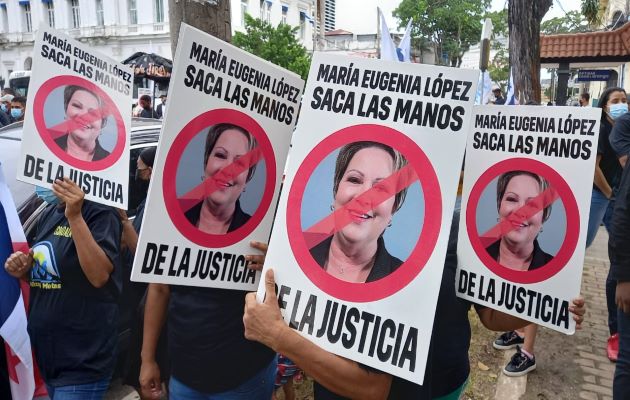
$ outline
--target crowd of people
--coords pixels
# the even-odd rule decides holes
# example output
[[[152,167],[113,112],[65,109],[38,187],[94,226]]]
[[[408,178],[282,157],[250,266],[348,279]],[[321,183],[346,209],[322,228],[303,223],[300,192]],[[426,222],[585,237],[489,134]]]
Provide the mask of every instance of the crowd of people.
[[[455,286],[459,205],[455,207],[435,316],[424,384],[418,385],[326,351],[307,340],[284,322],[277,302],[273,266],[263,278],[267,298],[259,304],[252,292],[160,284],[129,283],[129,275],[144,215],[144,200],[140,205],[132,222],[124,211],[84,200],[84,192],[67,177],[55,181],[51,189],[37,188],[36,195],[49,204],[39,220],[28,253],[16,252],[3,265],[8,274],[31,283],[29,332],[37,361],[51,400],[101,399],[107,391],[115,368],[119,305],[118,300],[125,287],[139,306],[134,312],[131,344],[126,357],[124,382],[135,387],[143,399],[160,399],[167,393],[170,399],[271,399],[281,387],[289,400],[294,395],[291,380],[303,372],[313,378],[315,399],[457,399],[464,392],[470,373],[468,354],[471,337],[469,310],[473,307],[484,327],[502,333],[493,344],[498,349],[517,349],[503,373],[518,377],[535,369],[534,344],[538,325],[457,297]],[[625,90],[615,87],[602,92],[598,105],[602,112],[586,246],[590,246],[602,222],[610,234],[609,250],[611,267],[606,286],[610,333],[608,357],[618,365],[614,383],[615,399],[625,399],[630,390],[630,174],[625,167],[630,147],[630,118]],[[315,259],[329,274],[351,282],[369,282],[386,276],[403,263],[388,252],[381,236],[406,199],[404,190],[368,213],[375,229],[367,233],[345,228],[310,250]],[[333,187],[333,210],[365,192],[375,182],[406,166],[407,160],[393,148],[376,142],[356,142],[342,147],[337,158]],[[186,218],[203,233],[224,234],[240,227],[250,218],[239,206],[239,198],[254,173],[254,166],[237,177],[227,190],[211,192]],[[536,238],[552,212],[550,205],[532,217],[526,230],[508,232],[486,248],[493,260],[510,269],[533,270],[554,258],[541,249]],[[230,162],[258,145],[249,133],[234,125],[218,124],[207,132],[202,179],[211,179],[223,162]],[[548,188],[545,178],[528,172],[514,170],[499,177],[495,201],[500,221]],[[0,124],[23,119],[26,100],[5,90],[0,98]],[[137,161],[135,180],[146,189],[153,173],[155,150],[143,150]],[[139,117],[162,118],[166,109],[166,96],[155,110],[148,95],[139,97]],[[247,267],[261,271],[268,245],[253,241]],[[98,98],[82,89],[69,90],[64,96],[65,113],[82,112],[71,109],[76,96],[83,96],[81,101],[98,103]],[[579,329],[585,310],[584,299],[576,297],[569,308]],[[497,105],[505,101],[499,89],[495,94]],[[580,101],[587,105],[590,97],[582,96]],[[67,132],[68,149],[73,132]]]

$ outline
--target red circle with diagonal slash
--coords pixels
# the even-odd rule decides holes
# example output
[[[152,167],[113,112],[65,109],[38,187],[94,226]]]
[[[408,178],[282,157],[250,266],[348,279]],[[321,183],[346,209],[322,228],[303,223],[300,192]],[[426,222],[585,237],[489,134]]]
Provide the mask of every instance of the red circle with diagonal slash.
[[[413,140],[400,132],[388,127],[374,124],[364,124],[347,127],[332,134],[320,142],[306,157],[298,169],[289,192],[287,211],[287,226],[289,241],[299,266],[306,276],[319,288],[330,295],[342,300],[358,302],[368,302],[383,299],[399,291],[410,283],[421,271],[433,253],[439,235],[442,218],[442,200],[439,182],[434,169],[429,159]],[[425,211],[423,227],[415,246],[403,264],[386,277],[372,282],[356,283],[342,281],[330,275],[314,260],[307,245],[302,229],[301,209],[304,192],[311,176],[319,164],[333,151],[349,143],[358,141],[374,141],[390,146],[403,154],[417,175],[424,195]]]
[[[75,168],[88,171],[98,171],[103,170],[115,164],[120,158],[124,152],[127,136],[124,123],[121,115],[116,105],[111,99],[107,93],[94,83],[80,77],[76,76],[63,75],[52,78],[45,82],[39,89],[35,95],[33,106],[33,114],[36,128],[43,141],[51,152],[64,162]],[[105,108],[112,111],[112,115],[116,121],[117,137],[115,146],[111,153],[106,157],[100,160],[92,161],[81,160],[74,157],[64,151],[55,141],[51,135],[45,121],[44,114],[44,106],[47,99],[51,92],[59,87],[75,85],[97,94],[104,103]]]
[[[580,216],[578,206],[572,191],[564,179],[554,169],[543,163],[535,160],[524,158],[514,158],[505,160],[493,165],[480,176],[472,189],[468,200],[466,214],[466,225],[470,242],[476,254],[485,266],[501,278],[518,283],[535,283],[543,281],[555,275],[568,263],[576,248],[579,236],[580,226]],[[489,184],[501,174],[511,171],[522,171],[534,173],[545,178],[558,193],[566,212],[566,231],[564,241],[554,258],[544,266],[530,271],[519,271],[503,266],[493,259],[483,245],[477,228],[476,217],[477,210],[482,193]]]
[[[169,150],[164,167],[163,182],[163,192],[166,208],[173,223],[180,233],[189,240],[201,246],[213,248],[225,247],[236,243],[246,238],[259,224],[266,214],[271,203],[275,187],[276,173],[276,163],[272,145],[264,130],[254,119],[239,111],[231,109],[216,109],[204,113],[191,120],[177,135]],[[227,123],[239,126],[246,130],[255,137],[262,152],[266,170],[265,188],[259,206],[251,217],[244,225],[233,231],[223,234],[210,234],[202,231],[189,222],[179,204],[176,189],[176,174],[184,150],[191,140],[202,130],[221,123]]]

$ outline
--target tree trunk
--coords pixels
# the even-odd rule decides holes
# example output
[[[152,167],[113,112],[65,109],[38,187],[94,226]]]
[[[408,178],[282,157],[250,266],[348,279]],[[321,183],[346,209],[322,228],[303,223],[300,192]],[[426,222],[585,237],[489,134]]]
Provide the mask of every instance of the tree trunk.
[[[518,0],[509,0],[508,11],[509,41],[509,63],[512,69],[515,86],[515,94],[520,104],[525,104],[531,101],[540,102],[541,96],[540,73],[540,24],[543,17],[551,6],[554,0],[532,0],[528,1]]]
[[[212,35],[227,42],[231,42],[231,25],[230,0],[210,0],[206,1],[192,0],[169,0],[169,21],[171,40],[171,47],[174,58],[175,54],[181,22],[185,23]]]

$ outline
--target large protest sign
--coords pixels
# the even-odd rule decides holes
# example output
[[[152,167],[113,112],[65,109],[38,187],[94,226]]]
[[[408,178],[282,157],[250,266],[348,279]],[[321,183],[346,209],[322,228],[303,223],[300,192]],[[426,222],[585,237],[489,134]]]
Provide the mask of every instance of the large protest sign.
[[[66,176],[78,184],[86,194],[86,199],[125,209],[128,201],[128,183],[131,93],[133,86],[132,69],[107,57],[89,47],[43,24],[38,31],[33,53],[33,64],[24,122],[22,148],[17,178],[31,184],[50,188],[55,180]]]
[[[163,127],[149,191],[145,218],[139,240],[132,275],[132,280],[245,290],[256,288],[260,274],[246,267],[245,255],[254,253],[249,241],[268,242],[283,171],[298,110],[303,81],[296,75],[182,23],[169,94],[169,111]]]
[[[362,59],[315,53],[295,135],[265,266],[275,270],[279,301],[285,321],[310,340],[329,351],[418,383],[423,380],[435,309],[441,279],[460,169],[476,90],[477,72],[415,64]],[[264,296],[264,285],[259,285],[258,299]]]
[[[590,108],[523,106],[477,106],[467,146],[464,187],[458,247],[458,266],[456,286],[459,296],[478,303],[565,333],[572,333],[576,327],[568,309],[571,300],[579,294],[594,169],[598,141],[600,109]]]

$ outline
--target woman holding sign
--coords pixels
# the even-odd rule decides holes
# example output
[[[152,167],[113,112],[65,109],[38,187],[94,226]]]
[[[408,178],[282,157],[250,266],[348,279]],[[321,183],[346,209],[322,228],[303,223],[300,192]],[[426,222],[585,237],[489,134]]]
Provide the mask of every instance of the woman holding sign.
[[[545,178],[536,174],[525,171],[510,171],[498,177],[496,198],[499,223],[509,222],[506,227],[502,226],[500,238],[486,249],[491,257],[504,267],[521,271],[533,270],[542,267],[552,260],[553,256],[542,250],[538,242],[537,238],[543,227],[543,223],[547,221],[551,213],[551,203],[532,215],[527,215],[526,205],[538,200],[543,204],[544,200],[543,193],[549,189],[549,184]],[[517,351],[502,372],[509,376],[521,376],[537,368],[533,354],[537,328],[537,324],[529,324],[524,328],[524,332],[510,331],[503,334],[493,342],[493,347],[504,350],[517,347]],[[518,347],[522,344],[523,348]]]
[[[389,254],[385,247],[383,236],[385,229],[391,225],[393,214],[401,208],[406,195],[406,188],[396,193],[392,186],[382,181],[406,165],[407,161],[401,154],[389,146],[376,142],[363,141],[350,143],[341,148],[336,161],[333,186],[333,203],[331,207],[335,214],[335,233],[311,249],[311,254],[317,263],[330,274],[341,280],[358,283],[375,281],[388,275],[394,271],[402,264],[401,260]],[[388,197],[383,201],[360,196],[371,189],[377,189]]]
[[[55,139],[55,143],[68,154],[76,159],[87,161],[97,161],[105,158],[111,154],[100,145],[98,138],[106,124],[107,118],[103,110],[104,106],[103,101],[97,94],[85,88],[75,85],[70,85],[65,87],[64,92],[64,105],[65,119],[68,120],[65,126],[67,130],[63,135]]]
[[[212,126],[209,130],[206,139],[204,158],[204,172],[203,177],[205,189],[205,197],[200,202],[185,213],[187,220],[203,232],[211,234],[223,234],[233,231],[246,223],[252,217],[245,213],[241,208],[239,200],[241,194],[245,189],[246,184],[253,178],[256,168],[255,163],[248,168],[243,166],[244,171],[236,175],[228,173],[226,167],[239,166],[239,160],[243,161],[243,157],[257,147],[257,141],[250,133],[236,125],[224,123]]]

